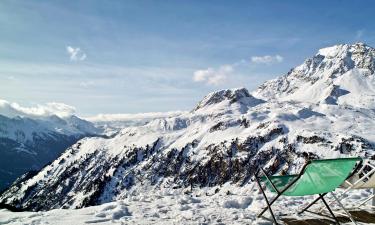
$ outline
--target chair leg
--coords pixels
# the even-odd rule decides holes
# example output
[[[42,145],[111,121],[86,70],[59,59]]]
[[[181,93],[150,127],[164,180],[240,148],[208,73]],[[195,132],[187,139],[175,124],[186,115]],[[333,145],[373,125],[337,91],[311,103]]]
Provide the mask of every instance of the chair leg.
[[[340,207],[344,210],[345,213],[350,219],[353,223],[355,225],[357,225],[356,221],[354,219],[350,213],[348,210],[347,212],[347,210],[341,202],[332,191],[331,194]]]
[[[334,219],[337,224],[340,225],[340,223],[336,217],[333,213],[329,206],[325,200],[322,194],[319,194],[320,197],[326,207]]]
[[[317,198],[306,207],[301,211],[297,213],[300,214],[301,214],[308,210],[308,209],[318,201],[324,196],[328,193],[324,193],[324,195],[323,193],[321,197],[320,194],[318,198]]]
[[[278,224],[275,217],[273,212],[271,208],[271,204],[273,203],[270,204],[266,195],[259,181],[257,176],[255,174],[255,179],[258,185],[258,186],[262,193],[263,197],[264,197],[267,204],[267,208],[268,208],[273,220],[275,225],[277,225]],[[259,214],[258,217],[259,217],[263,214]]]
[[[358,208],[365,204],[369,201],[373,199],[374,199],[375,195],[371,195],[371,196],[367,198],[363,201],[358,204],[357,206]],[[357,202],[354,204],[357,204],[358,200]]]

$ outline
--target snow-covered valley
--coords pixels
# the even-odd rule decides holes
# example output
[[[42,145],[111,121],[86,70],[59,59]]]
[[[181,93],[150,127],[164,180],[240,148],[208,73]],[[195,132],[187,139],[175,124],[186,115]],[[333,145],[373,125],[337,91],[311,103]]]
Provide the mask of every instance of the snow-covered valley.
[[[145,125],[126,127],[113,137],[87,137],[70,146],[61,156],[34,175],[22,177],[8,189],[0,195],[0,202],[22,209],[40,212],[26,212],[14,213],[4,210],[0,211],[0,223],[8,224],[18,223],[51,224],[88,223],[170,224],[269,224],[266,220],[256,219],[256,213],[264,205],[262,197],[250,178],[259,166],[264,166],[270,174],[297,173],[302,167],[306,153],[311,159],[356,156],[370,158],[374,156],[375,133],[372,129],[375,125],[375,49],[361,43],[351,45],[339,45],[319,50],[317,54],[282,77],[267,82],[251,93],[245,88],[222,90],[208,94],[189,112],[148,121]],[[276,208],[280,214],[287,205],[292,212],[303,202],[302,198],[284,199]],[[368,191],[352,192],[352,200],[369,195]]]

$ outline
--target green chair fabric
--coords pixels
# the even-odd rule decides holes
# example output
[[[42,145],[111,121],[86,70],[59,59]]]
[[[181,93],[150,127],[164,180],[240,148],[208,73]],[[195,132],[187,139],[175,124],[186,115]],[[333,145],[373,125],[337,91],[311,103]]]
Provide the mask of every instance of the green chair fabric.
[[[284,176],[270,176],[268,177],[274,185],[273,187],[266,177],[266,176],[261,177],[261,181],[265,183],[268,189],[272,191],[273,192],[277,192],[274,188],[274,186],[280,191],[284,189],[288,184],[298,177],[298,175],[286,175]]]
[[[301,196],[318,194],[327,193],[332,191],[344,182],[353,170],[357,162],[361,160],[360,158],[343,158],[337,159],[314,160],[309,163],[305,169],[301,177],[290,187],[286,191],[282,193],[282,195],[291,196]],[[269,176],[269,178],[279,191],[282,191],[289,183],[298,178],[298,175],[290,175],[286,176]],[[265,176],[260,179],[266,183],[267,187],[273,192],[277,192],[270,183],[268,179]]]

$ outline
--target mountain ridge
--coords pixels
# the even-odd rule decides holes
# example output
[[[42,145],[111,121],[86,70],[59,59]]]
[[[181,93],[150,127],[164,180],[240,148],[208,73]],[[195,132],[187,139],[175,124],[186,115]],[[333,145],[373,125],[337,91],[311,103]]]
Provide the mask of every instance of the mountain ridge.
[[[20,116],[8,117],[0,114],[0,152],[2,156],[0,160],[0,190],[11,184],[17,177],[30,170],[38,170],[47,163],[55,159],[67,148],[83,137],[100,135],[101,131],[88,122],[73,115],[62,118],[55,115],[43,117],[34,117]]]
[[[316,55],[306,60],[300,65],[291,70],[285,75],[266,82],[257,89],[252,94],[256,97],[267,100],[271,99],[284,100],[306,101],[311,100],[311,96],[302,96],[306,93],[312,93],[316,96],[320,92],[329,92],[329,89],[333,89],[334,85],[339,86],[349,86],[351,79],[355,82],[362,79],[371,83],[371,87],[359,84],[359,87],[363,86],[371,95],[375,95],[373,87],[374,85],[373,75],[375,70],[375,49],[363,43],[356,43],[351,45],[347,44],[339,45],[320,49]],[[330,96],[317,96],[309,102],[314,103],[324,102],[324,98]],[[356,71],[360,71],[361,75],[364,79],[358,77]],[[345,78],[348,80],[345,83],[339,82]],[[368,105],[374,106],[370,102]]]
[[[82,139],[70,147],[57,159],[34,176],[14,184],[0,196],[0,202],[21,208],[32,210],[48,210],[54,208],[77,208],[109,202],[125,198],[135,191],[146,193],[156,191],[161,187],[174,189],[181,188],[187,191],[194,188],[219,186],[226,183],[239,186],[244,185],[248,182],[258,166],[266,166],[268,172],[276,173],[295,172],[302,166],[306,153],[312,158],[328,158],[353,156],[374,157],[375,133],[370,130],[375,124],[375,113],[371,104],[374,73],[366,66],[374,62],[373,49],[360,44],[339,46],[343,51],[336,53],[331,49],[325,49],[283,77],[267,82],[251,94],[245,88],[229,89],[210,93],[200,101],[192,111],[173,117],[156,119],[142,126],[124,128],[114,137],[105,139],[98,137]],[[367,59],[357,59],[352,68],[346,67],[347,51],[353,51],[356,57],[362,57]],[[308,81],[299,76],[308,74]],[[347,96],[356,98],[351,101]],[[366,58],[371,54],[371,61]],[[350,46],[359,50],[355,51]]]

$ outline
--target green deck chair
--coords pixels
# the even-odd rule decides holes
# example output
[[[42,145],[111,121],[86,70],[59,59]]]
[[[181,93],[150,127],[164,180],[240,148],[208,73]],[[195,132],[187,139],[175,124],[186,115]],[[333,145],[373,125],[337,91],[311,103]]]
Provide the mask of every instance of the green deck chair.
[[[262,210],[258,216],[260,218],[267,209],[268,209],[275,224],[277,224],[277,222],[273,212],[271,206],[281,195],[288,196],[294,196],[319,195],[318,201],[320,198],[338,225],[339,222],[326,202],[323,195],[333,191],[343,183],[350,174],[351,174],[357,163],[361,161],[361,158],[341,158],[337,159],[313,160],[306,163],[299,174],[295,175],[277,176],[268,176],[265,171],[261,168],[255,173],[255,178],[268,206]],[[275,198],[269,201],[262,187],[261,182],[265,183],[267,188],[272,192],[277,194]],[[261,172],[264,176],[259,176]]]

